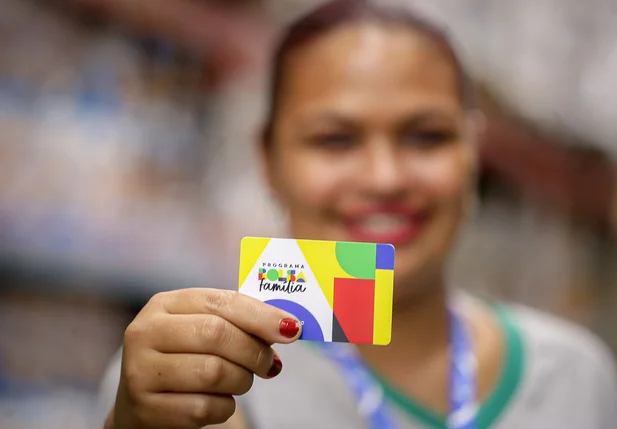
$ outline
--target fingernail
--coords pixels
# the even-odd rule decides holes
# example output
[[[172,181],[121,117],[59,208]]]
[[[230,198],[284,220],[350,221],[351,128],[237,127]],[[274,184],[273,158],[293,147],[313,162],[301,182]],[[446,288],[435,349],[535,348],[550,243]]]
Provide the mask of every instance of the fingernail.
[[[279,375],[282,370],[282,362],[279,357],[276,354],[273,359],[273,363],[270,369],[267,374],[267,377],[270,378],[277,377],[275,376]]]
[[[299,330],[299,322],[294,319],[286,318],[281,320],[279,328],[281,335],[287,338],[294,338],[298,334]]]

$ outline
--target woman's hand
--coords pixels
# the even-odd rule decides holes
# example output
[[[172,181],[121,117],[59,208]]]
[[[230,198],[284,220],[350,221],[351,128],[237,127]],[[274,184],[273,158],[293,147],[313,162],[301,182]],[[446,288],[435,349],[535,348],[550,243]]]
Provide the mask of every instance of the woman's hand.
[[[178,428],[195,429],[224,422],[236,411],[233,395],[242,395],[251,389],[254,374],[264,378],[272,378],[280,373],[283,365],[270,345],[277,343],[292,343],[300,336],[301,324],[286,312],[236,292],[208,289],[187,289],[159,294],[152,298],[127,329],[125,334],[120,383],[113,418],[113,429]]]

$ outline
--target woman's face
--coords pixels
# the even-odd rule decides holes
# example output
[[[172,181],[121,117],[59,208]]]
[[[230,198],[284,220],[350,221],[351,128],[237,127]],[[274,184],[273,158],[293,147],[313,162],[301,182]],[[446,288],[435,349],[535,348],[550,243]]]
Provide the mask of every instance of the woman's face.
[[[288,213],[293,235],[298,238],[383,243],[393,244],[396,249],[395,273],[397,296],[415,291],[442,280],[443,266],[462,218],[472,175],[474,152],[468,137],[466,114],[460,99],[455,68],[434,43],[404,27],[355,24],[337,29],[297,50],[288,58],[274,130],[274,141],[264,152],[268,178],[271,188]]]

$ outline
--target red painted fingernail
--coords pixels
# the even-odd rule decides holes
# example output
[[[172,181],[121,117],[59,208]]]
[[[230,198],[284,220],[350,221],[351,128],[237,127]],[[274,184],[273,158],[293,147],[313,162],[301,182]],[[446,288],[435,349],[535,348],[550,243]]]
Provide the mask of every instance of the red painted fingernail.
[[[298,320],[286,318],[281,320],[279,328],[281,335],[287,338],[294,338],[298,333],[300,328]]]
[[[275,377],[281,373],[282,369],[282,362],[279,357],[276,354],[273,359],[273,363],[270,369],[267,374],[267,378],[271,378]]]

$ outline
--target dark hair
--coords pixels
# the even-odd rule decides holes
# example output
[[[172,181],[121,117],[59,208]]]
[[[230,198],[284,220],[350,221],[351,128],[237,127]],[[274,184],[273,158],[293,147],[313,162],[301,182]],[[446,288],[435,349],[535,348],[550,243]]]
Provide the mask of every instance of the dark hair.
[[[280,94],[285,72],[286,60],[292,52],[308,42],[342,25],[354,22],[365,21],[398,24],[402,24],[428,38],[438,46],[451,62],[458,77],[458,85],[461,99],[465,107],[470,108],[475,106],[473,85],[462,65],[445,32],[430,22],[406,9],[401,10],[396,8],[375,5],[366,0],[332,0],[297,20],[288,27],[274,53],[273,66],[270,77],[268,109],[263,137],[264,143],[269,144],[273,137],[273,130],[280,98]]]

